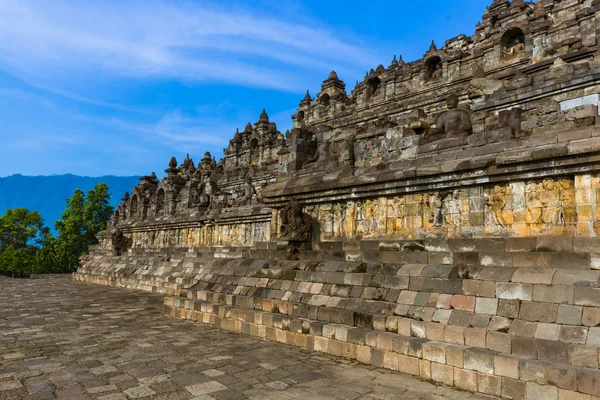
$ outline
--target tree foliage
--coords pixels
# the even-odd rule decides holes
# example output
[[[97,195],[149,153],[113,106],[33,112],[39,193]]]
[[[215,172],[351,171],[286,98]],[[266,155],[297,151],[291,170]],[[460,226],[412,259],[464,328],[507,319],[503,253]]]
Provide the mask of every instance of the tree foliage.
[[[83,215],[86,227],[86,247],[91,244],[97,244],[98,242],[96,236],[99,232],[106,229],[108,221],[113,213],[114,209],[109,203],[110,199],[109,188],[105,183],[100,183],[90,190],[89,190],[85,198],[85,202],[83,211]]]
[[[107,227],[107,223],[113,211],[113,207],[109,205],[110,197],[107,184],[101,183],[88,191],[87,196],[79,189],[75,190],[73,196],[66,201],[66,208],[61,217],[54,226],[59,235],[55,238],[44,225],[41,215],[35,211],[31,212],[23,208],[8,210],[4,216],[0,217],[0,274],[12,276],[25,276],[37,273],[50,273],[69,272],[77,268],[79,257],[87,250],[88,246],[97,243],[96,234]]]
[[[39,213],[35,211],[31,212],[24,208],[15,208],[17,209],[7,210],[6,214],[0,217],[0,273],[5,275],[14,276],[22,276],[36,273],[39,268],[35,262],[36,254],[43,245],[45,237],[48,235],[48,228],[44,227],[44,223],[43,219]]]

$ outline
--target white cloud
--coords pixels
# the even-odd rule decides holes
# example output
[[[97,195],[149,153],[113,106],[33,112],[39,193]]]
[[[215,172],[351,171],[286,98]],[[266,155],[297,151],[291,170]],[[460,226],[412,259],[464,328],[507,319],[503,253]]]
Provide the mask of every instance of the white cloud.
[[[180,111],[175,111],[164,116],[154,128],[154,132],[158,135],[171,141],[177,142],[203,144],[214,146],[226,145],[227,141],[223,136],[222,126],[215,129],[203,125],[201,119],[191,117],[183,115]]]
[[[51,79],[58,77],[67,78],[73,74],[90,72],[132,78],[145,78],[156,77],[207,82],[223,82],[288,91],[303,90],[303,78],[308,70],[320,70],[334,65],[338,70],[362,71],[362,66],[374,64],[374,57],[358,45],[344,42],[327,29],[300,24],[292,20],[279,20],[247,7],[225,8],[203,2],[165,2],[154,0],[126,2],[120,1],[6,0],[0,2],[0,66],[22,76]]]

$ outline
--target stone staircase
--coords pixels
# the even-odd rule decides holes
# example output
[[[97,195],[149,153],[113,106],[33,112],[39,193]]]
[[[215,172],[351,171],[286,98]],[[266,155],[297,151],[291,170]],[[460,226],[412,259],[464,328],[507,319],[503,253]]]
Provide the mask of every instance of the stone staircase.
[[[283,261],[277,243],[262,243],[253,248],[215,248],[163,251],[135,249],[124,257],[87,256],[75,276],[77,280],[154,291],[165,294],[165,313],[170,316],[211,324],[227,330],[350,358],[474,392],[514,399],[597,399],[600,394],[600,271],[594,251],[600,251],[600,238],[530,238],[364,242],[318,244],[315,249],[300,253],[300,260]]]

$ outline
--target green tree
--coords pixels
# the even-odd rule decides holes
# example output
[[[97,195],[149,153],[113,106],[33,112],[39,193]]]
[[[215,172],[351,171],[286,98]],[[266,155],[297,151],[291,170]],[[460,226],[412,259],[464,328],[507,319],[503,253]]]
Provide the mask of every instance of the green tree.
[[[5,275],[14,276],[26,276],[31,274],[38,273],[42,270],[43,266],[36,263],[36,257],[45,240],[49,234],[48,228],[44,227],[44,223],[43,219],[39,213],[35,211],[31,212],[24,208],[11,209],[6,211],[5,215],[0,217],[0,273]]]
[[[67,206],[60,219],[56,222],[55,227],[58,233],[58,243],[52,245],[55,251],[60,251],[61,257],[59,261],[63,268],[76,268],[78,261],[78,257],[86,250],[86,227],[84,215],[85,201],[84,192],[77,188],[72,197],[66,200]]]
[[[110,196],[108,186],[104,183],[98,183],[93,189],[89,190],[85,198],[84,211],[84,217],[86,228],[86,236],[85,238],[87,246],[98,243],[96,236],[99,232],[106,229],[108,221],[113,213],[113,207],[109,204]]]
[[[48,228],[44,227],[41,215],[37,211],[31,212],[24,208],[8,210],[4,216],[0,217],[0,274],[15,276],[25,276],[36,273],[51,273],[70,272],[77,268],[80,256],[86,251],[89,246],[97,243],[97,233],[105,229],[113,211],[113,207],[109,205],[110,196],[108,190],[108,186],[104,183],[100,183],[88,192],[86,197],[81,190],[77,189],[71,198],[67,199],[65,211],[55,225],[58,235],[57,239],[50,234]]]
[[[54,269],[64,271],[77,268],[79,257],[87,251],[88,246],[98,243],[96,236],[98,232],[105,229],[113,211],[113,207],[109,205],[110,196],[108,190],[108,186],[104,183],[99,183],[85,195],[81,190],[77,189],[71,198],[67,199],[67,206],[60,219],[56,223],[55,227],[58,232],[58,239],[54,241],[48,241],[44,257],[54,263]]]

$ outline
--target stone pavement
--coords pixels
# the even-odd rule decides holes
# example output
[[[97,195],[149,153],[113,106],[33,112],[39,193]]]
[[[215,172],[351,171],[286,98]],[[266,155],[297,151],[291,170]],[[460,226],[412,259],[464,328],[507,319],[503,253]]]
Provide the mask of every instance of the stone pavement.
[[[145,398],[158,399],[311,399],[482,399],[490,397],[466,393],[420,381],[415,378],[336,357],[306,351],[290,346],[224,332],[211,327],[165,317],[162,312],[163,303],[162,296],[135,291],[72,282],[71,277],[63,275],[21,280],[0,277],[0,399],[47,399],[51,398],[112,400]]]

